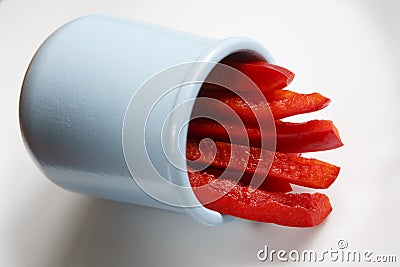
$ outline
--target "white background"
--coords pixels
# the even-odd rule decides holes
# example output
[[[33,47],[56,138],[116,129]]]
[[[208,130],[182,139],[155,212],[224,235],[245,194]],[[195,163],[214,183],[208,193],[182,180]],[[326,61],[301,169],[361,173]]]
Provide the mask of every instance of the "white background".
[[[126,266],[265,266],[270,263],[257,261],[256,252],[267,244],[272,249],[312,249],[318,251],[336,247],[339,239],[348,240],[349,248],[362,251],[368,249],[377,254],[393,254],[400,260],[399,204],[400,200],[400,122],[399,118],[400,80],[400,1],[322,1],[318,0],[250,1],[168,1],[102,0],[36,1],[0,0],[0,202],[0,266],[9,267]],[[327,192],[335,210],[321,226],[310,229],[294,229],[239,220],[223,227],[208,227],[195,222],[183,215],[102,200],[65,191],[52,184],[40,173],[25,150],[19,131],[18,120],[18,98],[25,71],[32,56],[42,41],[59,26],[79,16],[91,13],[105,13],[138,19],[215,38],[237,35],[242,35],[256,39],[270,50],[279,64],[295,71],[296,77],[290,89],[302,91],[320,91],[333,100],[329,108],[316,114],[295,118],[301,120],[314,117],[333,119],[340,130],[345,146],[338,150],[319,153],[318,157],[342,166],[342,170],[338,179]]]

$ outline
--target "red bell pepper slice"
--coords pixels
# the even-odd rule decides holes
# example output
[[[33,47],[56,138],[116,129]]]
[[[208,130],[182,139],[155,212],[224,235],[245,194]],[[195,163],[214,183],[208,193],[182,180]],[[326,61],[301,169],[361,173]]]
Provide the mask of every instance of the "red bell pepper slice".
[[[338,131],[332,122],[328,120],[312,120],[304,123],[295,123],[276,121],[276,151],[287,153],[299,153],[321,151],[337,148],[343,146]],[[209,137],[215,141],[231,142],[229,135],[240,145],[247,145],[247,138],[251,146],[260,147],[261,143],[261,133],[259,127],[252,125],[246,125],[246,133],[243,133],[238,126],[227,121],[222,125],[210,119],[199,118],[191,121],[189,125],[189,134],[192,138],[201,139]],[[266,132],[262,137],[263,141],[267,143],[271,143],[275,137],[274,133],[270,132]]]
[[[243,121],[253,123],[258,123],[257,120],[282,119],[290,116],[312,112],[323,109],[330,103],[331,100],[317,93],[305,94],[301,94],[286,90],[274,90],[280,93],[274,93],[270,95],[272,101],[267,104],[264,99],[259,99],[254,95],[247,95],[251,102],[242,98],[229,90],[212,90],[205,91],[201,90],[199,97],[206,97],[218,100],[230,107]],[[199,114],[210,109],[221,115],[229,118],[230,114],[225,112],[225,110],[212,102],[207,104],[195,105],[194,110],[194,114]],[[270,111],[268,109],[269,105]],[[272,112],[273,118],[271,116]]]
[[[282,152],[313,152],[334,149],[343,146],[338,130],[330,120],[312,120],[301,123],[294,123],[278,121],[275,123],[277,135],[277,139],[276,150]]]
[[[280,119],[295,115],[300,114],[308,113],[320,110],[324,108],[329,105],[330,99],[327,98],[318,93],[305,94],[301,94],[286,90],[275,90],[274,93],[279,92],[280,95],[286,95],[280,99],[276,98],[276,99],[269,103],[271,111],[275,119]]]
[[[259,61],[252,62],[242,63],[230,62],[226,62],[226,64],[237,69],[242,72],[246,75],[258,86],[261,91],[265,92],[273,90],[280,89],[284,88],[291,83],[295,75],[291,71],[279,66],[265,62]]]
[[[203,153],[201,153],[198,140],[187,140],[186,154],[187,160],[210,164],[214,167],[225,169],[226,168],[232,171],[243,171],[250,174],[257,174],[263,177],[269,177],[288,182],[294,184],[311,188],[317,188],[324,189],[329,187],[335,180],[339,173],[340,168],[331,164],[315,159],[310,159],[301,157],[291,156],[283,153],[267,151],[263,151],[259,148],[236,145],[220,142],[215,142],[216,151],[213,151],[213,144],[210,142],[203,142],[201,147]]]
[[[217,177],[221,177],[223,174],[223,178],[228,179],[235,181],[234,179],[238,180],[238,175],[241,175],[239,180],[241,184],[249,186],[254,178],[252,174],[246,173],[242,173],[232,170],[220,169],[222,168],[207,167],[209,168],[205,168],[206,172],[216,176]],[[263,177],[265,178],[262,182],[258,187],[258,189],[270,192],[281,192],[285,193],[293,191],[292,187],[291,187],[290,183],[282,179],[277,179],[273,177]],[[188,165],[193,171],[200,167],[199,165],[188,162]]]
[[[260,61],[253,62],[244,63],[230,62],[223,62],[223,63],[236,69],[240,71],[251,79],[263,93],[274,90],[278,90],[284,88],[291,83],[295,75],[291,71],[279,66],[272,64]],[[224,87],[217,85],[209,83],[205,83],[202,87],[203,91],[224,89]],[[236,77],[229,77],[230,80],[236,83],[237,90],[244,91],[250,90],[244,86],[240,86],[240,83],[242,83],[241,78],[236,81]],[[212,73],[212,75],[221,75],[218,73]]]
[[[269,192],[259,189],[255,189],[228,179],[222,179],[215,175],[206,171],[198,172],[194,172],[189,169],[189,180],[196,196],[203,205],[207,208],[226,214],[249,220],[278,224],[279,225],[295,227],[311,227],[320,224],[330,213],[332,209],[329,199],[326,195],[318,193],[302,193],[298,194],[275,192]]]

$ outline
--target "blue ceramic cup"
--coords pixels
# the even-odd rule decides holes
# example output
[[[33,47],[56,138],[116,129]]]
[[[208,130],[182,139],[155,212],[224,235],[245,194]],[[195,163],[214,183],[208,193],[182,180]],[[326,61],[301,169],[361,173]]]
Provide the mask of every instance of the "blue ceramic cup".
[[[187,125],[180,128],[178,133],[176,122],[189,120],[193,103],[187,100],[195,99],[201,87],[201,82],[218,62],[230,56],[247,59],[253,59],[274,62],[270,54],[260,43],[241,37],[234,37],[221,40],[214,40],[142,22],[100,15],[92,15],[77,19],[63,26],[51,35],[40,47],[29,65],[23,85],[20,102],[20,124],[25,143],[40,169],[51,181],[68,190],[113,200],[185,213],[200,222],[211,225],[218,225],[229,221],[233,218],[208,209],[200,204],[191,190],[186,169],[177,168],[176,164],[184,165],[184,157],[173,163],[161,151],[175,151],[177,146],[185,150]],[[159,99],[161,91],[146,89],[151,83],[156,84],[164,79],[163,74],[179,69],[176,80],[194,77],[197,82],[177,87],[156,104],[154,99]],[[186,189],[180,190],[152,177],[161,172],[163,177]],[[175,80],[167,78],[167,82],[173,87]],[[180,110],[169,116],[179,105]],[[184,201],[189,205],[178,205]],[[145,154],[143,148],[150,150]]]

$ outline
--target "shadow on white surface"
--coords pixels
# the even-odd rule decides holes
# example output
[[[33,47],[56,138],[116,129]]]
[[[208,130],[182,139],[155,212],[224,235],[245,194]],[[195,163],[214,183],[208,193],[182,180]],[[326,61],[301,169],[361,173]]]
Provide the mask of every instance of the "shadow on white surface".
[[[266,245],[274,249],[285,249],[302,248],[309,247],[321,228],[305,229],[295,229],[243,221],[237,221],[227,225],[218,227],[211,227],[198,224],[185,215],[93,198],[70,194],[80,201],[67,201],[67,206],[61,203],[57,203],[57,197],[46,193],[26,204],[26,210],[21,212],[19,222],[15,229],[22,238],[18,238],[15,247],[15,256],[20,260],[20,266],[63,267],[72,266],[76,267],[91,266],[101,267],[110,266],[240,266],[251,263],[260,264],[257,259],[256,253]],[[44,205],[40,215],[30,212],[31,208],[38,205]],[[42,233],[49,233],[45,237]]]

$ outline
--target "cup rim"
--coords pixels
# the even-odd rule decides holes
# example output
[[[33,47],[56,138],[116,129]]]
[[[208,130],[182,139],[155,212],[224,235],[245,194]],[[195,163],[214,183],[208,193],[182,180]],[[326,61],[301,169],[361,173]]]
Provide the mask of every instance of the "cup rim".
[[[197,62],[206,62],[219,63],[225,58],[235,53],[245,53],[256,57],[269,63],[276,63],[270,52],[263,46],[254,40],[244,37],[230,37],[217,41],[212,45],[198,58]],[[204,224],[215,226],[225,224],[236,219],[235,217],[217,212],[204,207],[198,200],[193,191],[187,191],[176,194],[182,202],[189,201],[189,203],[198,203],[198,206],[194,207],[186,207],[182,208],[186,214],[195,220]],[[201,84],[196,84],[191,88],[194,90],[179,90],[175,99],[175,104],[180,103],[188,99],[195,99],[200,91]],[[184,172],[171,170],[174,175],[170,176],[171,181],[185,187],[191,187],[187,170]],[[183,134],[184,138],[179,138],[178,145],[186,150],[187,134],[187,128],[185,128]],[[187,107],[187,112],[183,113],[185,117],[185,121],[189,121],[193,109],[193,105]],[[196,75],[198,76],[206,74],[205,78],[210,73],[212,69],[207,69]],[[186,166],[186,162],[182,162],[182,166]]]

